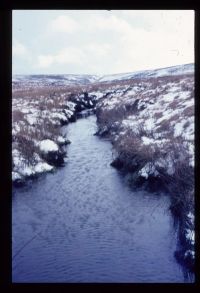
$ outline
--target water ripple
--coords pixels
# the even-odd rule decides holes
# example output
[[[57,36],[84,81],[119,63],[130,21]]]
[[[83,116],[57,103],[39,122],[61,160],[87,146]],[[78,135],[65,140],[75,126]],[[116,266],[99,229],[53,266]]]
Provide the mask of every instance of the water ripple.
[[[13,282],[185,282],[183,273],[173,257],[173,253],[176,248],[176,236],[173,229],[170,214],[166,212],[169,205],[169,200],[165,195],[155,196],[146,192],[133,192],[124,183],[118,172],[109,165],[112,159],[112,147],[110,143],[93,135],[96,131],[96,125],[94,116],[86,119],[81,119],[65,128],[72,143],[68,148],[68,164],[53,174],[49,174],[40,179],[29,188],[25,187],[14,191],[12,211],[13,231],[13,255],[38,232],[38,235],[13,259]]]

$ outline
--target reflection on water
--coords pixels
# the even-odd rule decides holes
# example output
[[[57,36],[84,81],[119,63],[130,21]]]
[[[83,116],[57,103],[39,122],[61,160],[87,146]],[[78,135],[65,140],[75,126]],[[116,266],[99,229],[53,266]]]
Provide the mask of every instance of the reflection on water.
[[[13,223],[13,282],[164,282],[187,282],[191,280],[185,278],[181,268],[177,263],[173,255],[177,241],[171,216],[168,211],[169,203],[168,197],[163,194],[150,194],[143,191],[135,192],[130,189],[116,170],[109,165],[112,159],[112,147],[110,143],[93,135],[96,130],[95,117],[91,116],[86,119],[81,119],[65,128],[72,143],[68,148],[68,158],[66,166],[57,170],[54,174],[47,174],[31,185],[13,191],[12,219]]]

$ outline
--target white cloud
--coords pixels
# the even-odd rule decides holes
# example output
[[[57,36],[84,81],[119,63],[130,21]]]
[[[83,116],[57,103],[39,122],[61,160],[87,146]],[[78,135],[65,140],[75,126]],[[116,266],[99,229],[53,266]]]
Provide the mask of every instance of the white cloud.
[[[89,27],[94,30],[98,29],[99,30],[114,31],[119,33],[123,33],[128,32],[131,30],[131,25],[125,20],[124,19],[114,15],[110,15],[106,17],[105,16],[101,16],[97,15],[99,16],[92,16],[90,21],[89,19]]]
[[[147,30],[160,31],[164,33],[167,32],[165,31],[172,32],[177,31],[177,29],[181,29],[183,34],[183,28],[187,31],[190,26],[194,19],[194,11],[192,10],[145,10],[123,10],[121,13],[122,18],[126,18],[126,20],[130,23],[134,23],[134,26],[141,27]]]
[[[71,47],[67,47],[59,51],[55,54],[40,55],[39,54],[37,62],[38,61],[36,66],[40,68],[47,68],[53,65],[60,64],[81,64],[81,63],[85,57],[84,53],[80,50],[81,49]]]
[[[155,68],[187,63],[194,62],[194,50],[193,46],[194,42],[194,24],[193,26],[194,15],[193,11],[163,11],[159,13],[152,11],[127,11],[116,17],[112,16],[108,16],[108,18],[101,22],[100,19],[95,23],[98,28],[104,29],[107,27],[114,32],[118,32],[119,37],[113,46],[113,54],[116,47],[117,48],[115,62],[112,61],[112,72],[110,73],[126,72],[130,71]],[[132,21],[124,20],[122,16],[126,14]],[[133,18],[137,16],[137,25],[133,25]]]
[[[73,33],[79,29],[79,24],[72,18],[68,16],[64,15],[61,15],[59,16],[53,20],[52,21],[50,24],[50,29],[54,32],[71,33]]]
[[[119,48],[119,57],[113,67],[115,73],[119,72],[123,72],[123,67],[127,71],[151,69],[168,66],[187,63],[194,62],[194,49],[193,51],[191,45],[192,44],[188,43],[189,38],[193,44],[193,36],[186,38],[182,38],[182,34],[163,33],[158,31],[147,31],[140,29],[132,29],[132,33],[123,35],[120,40],[121,48]]]
[[[90,54],[93,54],[94,56],[101,57],[105,56],[109,53],[112,48],[110,44],[104,43],[99,43],[101,44],[96,43],[93,43],[89,44],[84,47],[84,51]]]
[[[49,71],[59,73],[65,70],[69,73],[92,73],[101,74],[116,73],[155,68],[187,63],[194,62],[194,12],[181,10],[177,11],[127,11],[123,10],[107,12],[99,11],[67,11],[57,12],[47,15],[45,22],[46,25],[40,26],[40,21],[36,22],[40,32],[34,34],[35,30],[31,27],[33,33],[27,35],[28,43],[31,50],[29,50],[22,44],[18,42],[14,42],[13,51],[15,57],[15,62],[21,65],[23,60],[25,64],[25,60],[22,56],[31,56],[32,60],[29,65],[36,71],[49,73]],[[23,22],[28,26],[27,19]],[[21,39],[17,34],[14,37]],[[38,19],[43,16],[42,12]]]
[[[26,47],[21,43],[18,40],[14,40],[13,44],[12,53],[13,51],[13,56],[21,57],[25,57],[26,56],[28,52]]]
[[[55,56],[55,61],[59,63],[81,63],[84,57],[84,54],[82,50],[78,48],[74,47],[68,47],[64,49],[63,49],[57,54]]]
[[[112,63],[108,70],[112,70],[111,74],[126,71],[130,71],[160,67],[186,63],[194,62],[194,51],[193,47],[194,41],[194,24],[193,26],[194,15],[193,11],[121,11],[116,15],[108,14],[108,16],[93,15],[89,21],[92,23],[91,29],[97,32],[102,31],[116,36],[113,43],[110,41],[110,52],[113,53],[107,63],[107,64]],[[113,54],[115,57],[111,58]]]
[[[54,56],[50,55],[39,55],[38,58],[38,62],[37,66],[40,68],[47,68],[53,64],[54,60]]]
[[[98,58],[106,56],[110,51],[112,48],[109,44],[105,43],[92,43],[90,44],[86,44],[80,49],[76,47],[67,47],[61,50],[60,50],[55,54],[53,54],[39,55],[37,59],[37,65],[35,65],[39,68],[48,68],[52,66],[52,65],[61,64],[85,64],[92,58],[98,62]]]

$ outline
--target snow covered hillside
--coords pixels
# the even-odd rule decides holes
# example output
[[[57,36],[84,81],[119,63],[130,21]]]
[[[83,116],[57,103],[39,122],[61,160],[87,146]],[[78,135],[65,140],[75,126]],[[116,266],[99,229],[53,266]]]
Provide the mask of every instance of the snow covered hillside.
[[[19,85],[20,89],[23,83],[25,87],[37,86],[43,86],[41,87],[48,86],[56,86],[77,85],[85,85],[96,81],[100,78],[99,77],[95,75],[82,75],[71,74],[67,74],[63,75],[14,75],[12,80],[13,86],[16,89]]]
[[[190,74],[194,72],[194,64],[187,64],[183,65],[180,65],[164,68],[152,70],[137,71],[133,72],[118,74],[100,76],[100,75],[74,74],[50,75],[13,75],[12,81],[13,85],[13,89],[21,88],[22,84],[26,88],[35,86],[36,87],[43,86],[41,87],[50,86],[59,86],[82,85],[89,85],[93,83],[105,82],[118,81],[122,80],[144,78],[157,77],[168,76],[181,75],[185,75]]]
[[[124,73],[120,74],[106,75],[102,77],[97,81],[101,82],[105,82],[130,79],[144,78],[157,77],[166,76],[181,75],[190,74],[194,72],[194,64],[184,64],[186,65],[181,65],[164,68],[152,70],[136,71],[137,72]]]

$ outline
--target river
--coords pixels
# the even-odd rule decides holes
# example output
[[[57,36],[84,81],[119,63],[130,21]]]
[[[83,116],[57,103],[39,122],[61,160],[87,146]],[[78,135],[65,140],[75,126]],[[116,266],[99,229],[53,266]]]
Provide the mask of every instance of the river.
[[[110,142],[93,135],[96,131],[96,116],[89,116],[63,128],[72,143],[67,147],[68,155],[66,166],[58,169],[53,173],[47,174],[23,188],[13,189],[12,216],[12,247],[13,257],[12,278],[13,282],[56,282],[104,282],[149,283],[166,282],[192,282],[185,278],[182,267],[177,263],[173,255],[177,244],[177,237],[173,225],[173,220],[169,211],[169,197],[162,193],[152,194],[145,191],[134,191],[125,183],[124,179],[117,170],[110,166],[112,159],[112,146]]]

